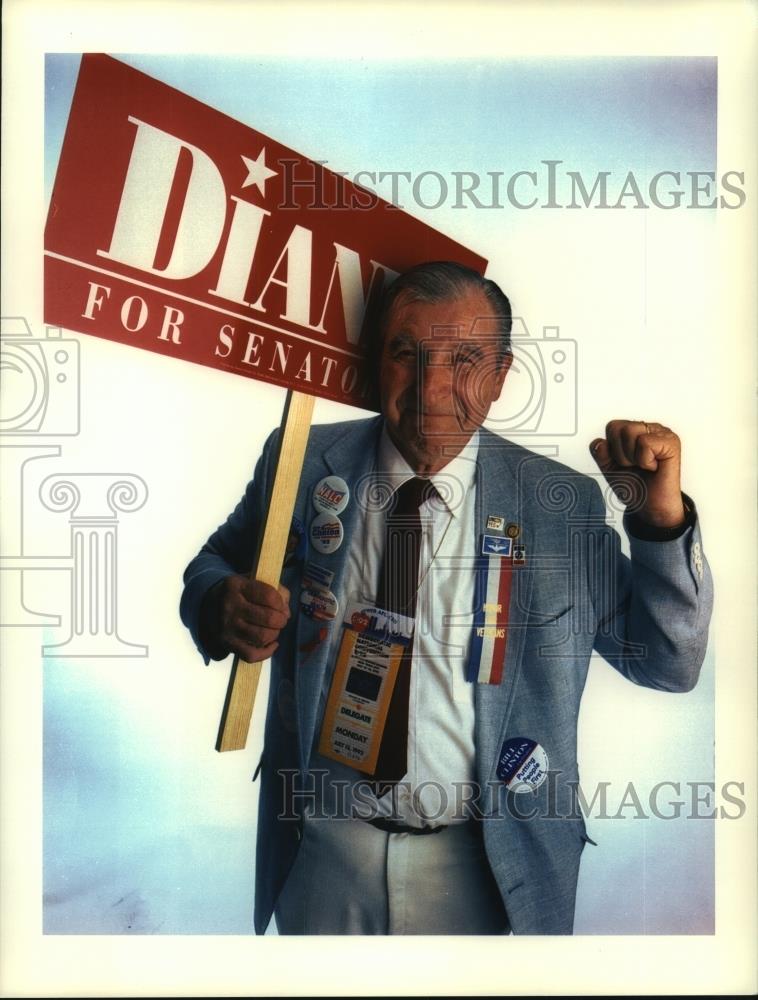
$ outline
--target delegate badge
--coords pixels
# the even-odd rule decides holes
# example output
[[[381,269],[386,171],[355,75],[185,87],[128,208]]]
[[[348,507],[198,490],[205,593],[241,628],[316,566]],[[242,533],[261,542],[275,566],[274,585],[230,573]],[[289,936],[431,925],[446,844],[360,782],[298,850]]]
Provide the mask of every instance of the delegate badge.
[[[335,552],[341,545],[344,535],[343,525],[339,518],[331,514],[323,513],[316,516],[311,524],[310,533],[311,544],[317,551],[328,554]]]
[[[317,513],[324,513],[338,515],[344,511],[348,504],[350,493],[346,482],[338,476],[328,476],[319,481],[313,492],[313,505]]]
[[[343,623],[343,631],[320,734],[318,750],[320,754],[368,774],[374,774],[390,702],[402,656],[411,640],[415,620],[371,605],[354,602],[347,607]]]
[[[496,771],[498,777],[510,791],[517,793],[531,791],[537,788],[545,781],[548,771],[548,759],[544,748],[531,738],[517,737],[504,741],[498,761]]]

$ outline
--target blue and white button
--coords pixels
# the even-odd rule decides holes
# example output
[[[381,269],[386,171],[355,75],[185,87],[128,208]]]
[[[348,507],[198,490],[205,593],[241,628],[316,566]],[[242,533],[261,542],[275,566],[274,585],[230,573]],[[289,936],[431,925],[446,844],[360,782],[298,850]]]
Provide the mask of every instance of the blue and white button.
[[[533,791],[545,781],[548,773],[548,759],[544,748],[532,739],[524,737],[515,737],[504,742],[498,761],[496,771],[498,777],[510,791],[517,793]]]
[[[334,553],[342,543],[344,535],[344,528],[339,518],[331,514],[323,513],[315,516],[310,529],[310,541],[316,551],[326,554]]]

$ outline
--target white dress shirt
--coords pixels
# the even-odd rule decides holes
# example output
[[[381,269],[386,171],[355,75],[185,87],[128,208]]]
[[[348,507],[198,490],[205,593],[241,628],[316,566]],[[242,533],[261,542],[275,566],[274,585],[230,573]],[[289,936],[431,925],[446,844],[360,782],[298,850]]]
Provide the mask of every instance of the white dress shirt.
[[[422,503],[420,514],[422,528],[409,704],[408,771],[397,787],[376,802],[376,813],[411,826],[448,824],[462,819],[460,801],[467,783],[474,781],[474,685],[464,680],[473,618],[476,462],[479,440],[477,431],[462,451],[431,479],[441,498]],[[385,509],[378,503],[363,503],[354,536],[361,541],[348,554],[342,590],[344,609],[352,600],[375,600],[385,543]],[[381,487],[370,495],[387,497],[415,474],[383,429],[377,456],[376,481]],[[330,654],[333,665],[343,630],[336,628]]]

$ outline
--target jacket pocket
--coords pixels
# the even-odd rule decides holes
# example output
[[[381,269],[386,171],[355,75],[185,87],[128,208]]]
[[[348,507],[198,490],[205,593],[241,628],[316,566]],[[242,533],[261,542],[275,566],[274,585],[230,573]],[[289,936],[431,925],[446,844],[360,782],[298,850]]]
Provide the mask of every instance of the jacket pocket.
[[[538,627],[543,626],[548,627],[552,626],[570,613],[575,606],[572,604],[562,610],[556,612],[551,609],[545,611],[535,608],[530,609],[530,613],[527,622],[530,627]]]

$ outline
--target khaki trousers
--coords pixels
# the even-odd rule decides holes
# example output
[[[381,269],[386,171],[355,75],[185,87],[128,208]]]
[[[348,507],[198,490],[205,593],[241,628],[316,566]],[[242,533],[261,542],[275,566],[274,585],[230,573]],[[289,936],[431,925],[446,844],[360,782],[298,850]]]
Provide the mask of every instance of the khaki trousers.
[[[274,910],[279,934],[382,935],[422,934],[427,935],[486,935],[510,933],[507,916],[485,854],[480,824],[472,822],[451,825],[437,833],[422,835],[384,832],[361,820],[306,820],[300,852]]]

